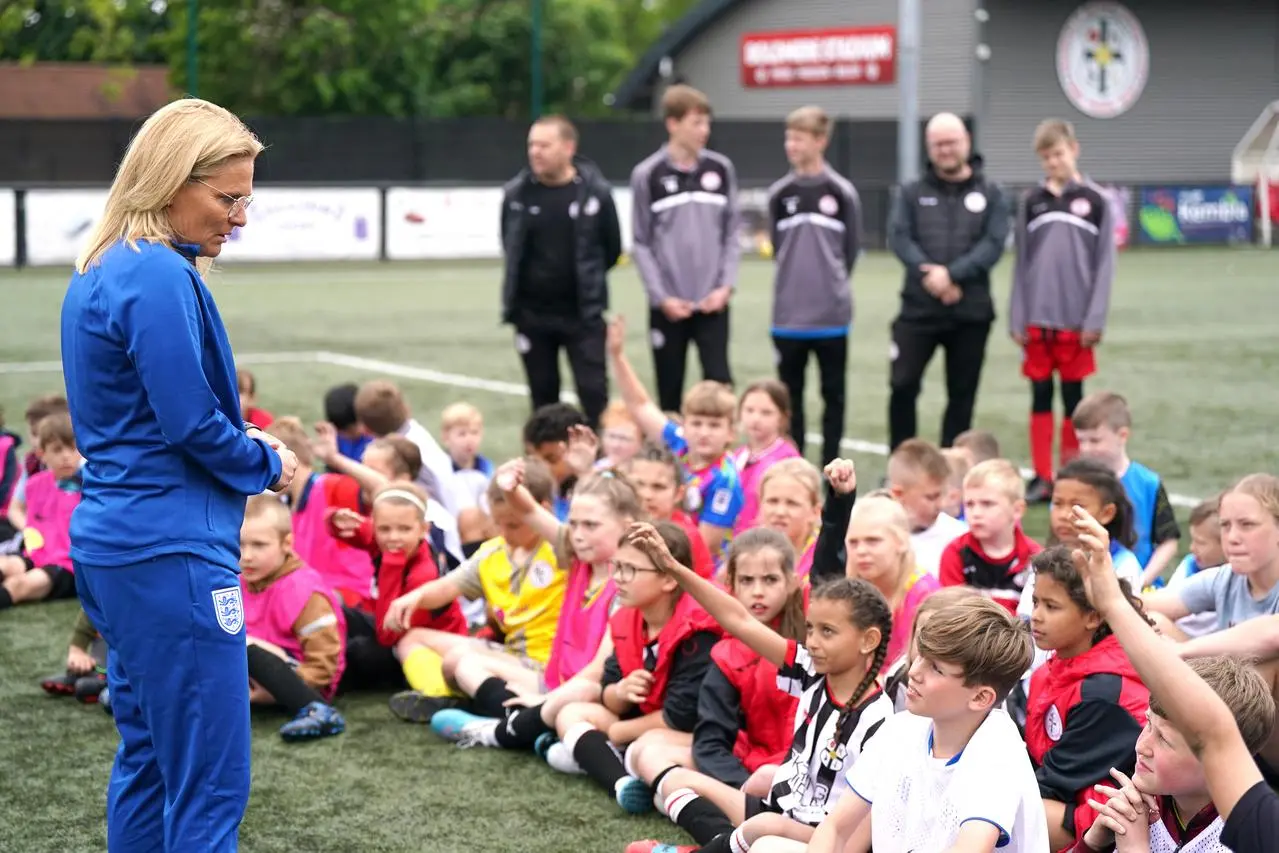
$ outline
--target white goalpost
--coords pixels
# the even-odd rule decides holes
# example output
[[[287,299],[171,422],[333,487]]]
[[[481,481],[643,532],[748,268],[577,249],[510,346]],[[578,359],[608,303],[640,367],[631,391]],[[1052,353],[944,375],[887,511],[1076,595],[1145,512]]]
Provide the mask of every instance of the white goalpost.
[[[1261,245],[1271,247],[1273,229],[1271,203],[1271,185],[1279,185],[1279,99],[1268,105],[1236,146],[1232,158],[1232,183],[1254,186],[1258,195]]]

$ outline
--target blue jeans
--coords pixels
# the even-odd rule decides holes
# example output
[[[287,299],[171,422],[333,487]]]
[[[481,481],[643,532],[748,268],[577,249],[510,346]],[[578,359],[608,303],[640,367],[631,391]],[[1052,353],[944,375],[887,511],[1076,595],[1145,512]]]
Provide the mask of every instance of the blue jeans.
[[[108,853],[228,853],[237,849],[238,828],[247,804],[250,785],[250,727],[244,614],[238,575],[229,567],[213,565],[187,555],[167,555],[126,567],[100,567],[75,563],[76,589],[87,615],[109,645],[107,678],[115,721],[121,737],[107,790]]]

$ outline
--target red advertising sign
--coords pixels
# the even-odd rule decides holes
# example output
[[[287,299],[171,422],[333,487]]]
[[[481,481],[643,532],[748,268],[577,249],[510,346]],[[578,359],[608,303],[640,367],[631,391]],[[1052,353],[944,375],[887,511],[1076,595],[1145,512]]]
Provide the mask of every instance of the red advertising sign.
[[[895,26],[874,26],[743,34],[741,39],[740,58],[742,84],[747,88],[891,84],[895,81],[896,31]]]

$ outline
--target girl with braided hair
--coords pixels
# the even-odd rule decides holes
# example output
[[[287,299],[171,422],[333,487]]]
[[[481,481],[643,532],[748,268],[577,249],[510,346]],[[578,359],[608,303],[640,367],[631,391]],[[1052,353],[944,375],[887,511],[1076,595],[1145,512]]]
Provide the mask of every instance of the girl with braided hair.
[[[806,621],[806,643],[785,639],[759,620],[739,600],[672,559],[650,527],[635,524],[628,538],[635,546],[651,554],[654,562],[671,576],[730,633],[778,668],[777,688],[798,697],[792,746],[765,797],[757,797],[685,768],[672,768],[656,777],[654,803],[702,846],[677,847],[653,841],[635,842],[626,853],[683,853],[696,850],[712,853],[743,853],[756,838],[768,835],[806,841],[842,795],[849,791],[846,777],[864,745],[893,710],[876,679],[886,660],[893,622],[891,610],[883,595],[867,581],[842,578],[812,590]]]
[[[1095,784],[1105,783],[1113,767],[1129,775],[1135,764],[1135,746],[1144,724],[1150,695],[1109,626],[1090,603],[1069,547],[1058,545],[1039,553],[1031,562],[1036,577],[1030,628],[1037,648],[1054,653],[1031,677],[1027,700],[1026,739],[1047,817],[1053,851],[1076,844],[1096,819],[1096,812],[1088,803]],[[1144,615],[1142,605],[1124,579],[1119,582],[1133,608]]]

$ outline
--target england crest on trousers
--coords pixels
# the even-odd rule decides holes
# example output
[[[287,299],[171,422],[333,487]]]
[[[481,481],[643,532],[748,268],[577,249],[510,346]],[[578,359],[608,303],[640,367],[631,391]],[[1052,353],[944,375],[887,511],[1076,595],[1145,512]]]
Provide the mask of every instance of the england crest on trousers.
[[[217,623],[226,633],[234,635],[240,632],[244,625],[244,611],[241,598],[241,589],[237,586],[212,591],[212,596]]]

